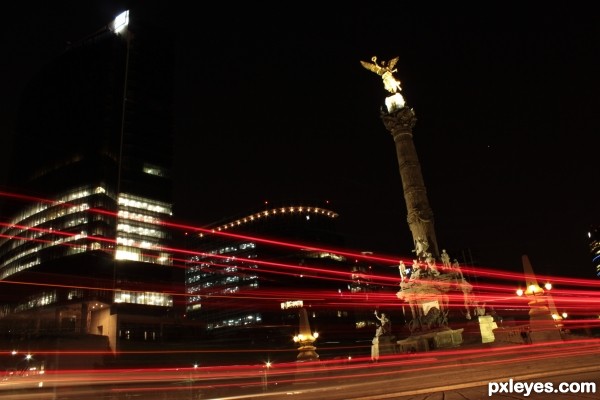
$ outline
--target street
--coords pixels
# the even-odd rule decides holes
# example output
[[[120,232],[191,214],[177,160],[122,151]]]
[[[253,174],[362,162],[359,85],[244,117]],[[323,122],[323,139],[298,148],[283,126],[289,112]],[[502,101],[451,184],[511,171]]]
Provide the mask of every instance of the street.
[[[71,371],[24,377],[13,377],[0,382],[0,390],[3,400],[54,399],[76,399],[87,398],[115,400],[137,398],[146,400],[203,399],[286,398],[300,400],[317,398],[321,400],[426,399],[479,399],[489,397],[490,383],[496,391],[491,398],[570,399],[597,398],[597,393],[536,393],[532,390],[527,397],[524,390],[508,392],[508,380],[531,386],[536,383],[551,384],[557,389],[560,383],[585,382],[600,384],[600,341],[587,339],[548,344],[505,346],[477,346],[419,353],[388,356],[375,363],[366,358],[274,365],[245,365],[201,368]]]

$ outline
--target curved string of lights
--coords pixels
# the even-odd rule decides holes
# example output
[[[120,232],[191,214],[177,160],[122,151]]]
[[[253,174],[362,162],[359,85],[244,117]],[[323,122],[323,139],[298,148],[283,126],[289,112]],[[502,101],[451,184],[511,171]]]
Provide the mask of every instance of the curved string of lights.
[[[213,232],[217,232],[257,221],[259,220],[276,216],[288,214],[303,213],[319,215],[323,215],[330,218],[338,218],[338,214],[330,210],[318,207],[292,206],[286,207],[279,207],[261,211],[236,220],[219,226],[213,229]]]

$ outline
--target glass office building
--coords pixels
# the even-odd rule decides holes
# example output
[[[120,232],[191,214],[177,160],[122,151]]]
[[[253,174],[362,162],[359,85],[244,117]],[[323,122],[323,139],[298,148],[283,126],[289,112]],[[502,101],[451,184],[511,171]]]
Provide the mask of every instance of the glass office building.
[[[119,339],[128,340],[134,337],[156,338],[161,335],[160,324],[150,318],[174,314],[177,300],[173,296],[184,276],[173,267],[169,233],[164,225],[172,216],[172,183],[171,179],[173,120],[172,114],[173,42],[168,30],[152,25],[141,15],[126,10],[101,29],[69,46],[64,52],[46,65],[30,83],[21,99],[8,183],[14,196],[4,199],[1,210],[3,218],[0,228],[0,277],[2,284],[0,323],[13,333],[73,332],[108,336],[114,350]],[[126,315],[148,318],[143,324],[127,322]]]

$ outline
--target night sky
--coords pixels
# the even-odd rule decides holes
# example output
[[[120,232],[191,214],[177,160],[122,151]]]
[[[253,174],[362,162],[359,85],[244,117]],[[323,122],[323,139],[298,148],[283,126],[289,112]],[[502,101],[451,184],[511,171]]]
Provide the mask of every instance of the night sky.
[[[269,6],[191,2],[177,6],[145,1],[172,29],[178,44],[175,87],[176,185],[175,217],[179,222],[202,226],[255,211],[268,201],[272,204],[324,204],[339,213],[340,230],[347,236],[348,249],[411,259],[412,244],[393,139],[380,120],[379,110],[386,95],[380,78],[359,64],[375,55],[382,61],[399,56],[396,76],[402,81],[402,93],[417,115],[414,138],[434,216],[439,248],[448,250],[453,259],[465,257],[482,266],[521,271],[521,254],[528,254],[536,273],[593,278],[587,239],[588,226],[600,223],[598,177],[600,26],[597,15],[585,6],[550,7],[547,3],[486,2],[485,6],[439,6],[437,2],[340,2],[339,8],[308,2],[279,2]],[[110,22],[123,8],[119,2],[55,1],[33,6],[11,5],[2,32],[2,61],[1,149],[9,152],[17,100],[25,84],[44,63],[61,53],[66,42],[76,40]]]

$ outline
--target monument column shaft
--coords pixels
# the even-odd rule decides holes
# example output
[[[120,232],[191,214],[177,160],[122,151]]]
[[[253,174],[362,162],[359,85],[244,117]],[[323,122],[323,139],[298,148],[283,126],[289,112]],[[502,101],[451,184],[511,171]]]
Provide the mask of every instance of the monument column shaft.
[[[417,120],[412,109],[405,107],[390,113],[382,113],[382,120],[394,139],[406,206],[407,210],[407,219],[415,244],[418,239],[426,239],[429,245],[429,251],[435,259],[439,259],[439,253],[434,226],[434,217],[428,199],[419,161],[413,139],[412,129]]]

